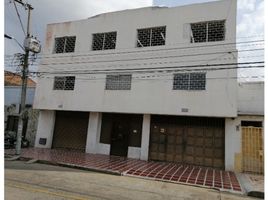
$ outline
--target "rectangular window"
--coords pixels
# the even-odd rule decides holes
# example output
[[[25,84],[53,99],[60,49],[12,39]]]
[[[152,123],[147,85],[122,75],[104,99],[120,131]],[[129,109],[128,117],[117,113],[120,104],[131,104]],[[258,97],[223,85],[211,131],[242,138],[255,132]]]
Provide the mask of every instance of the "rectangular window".
[[[74,52],[75,46],[76,38],[75,36],[72,36],[68,37],[61,37],[55,38],[54,54],[55,53],[65,53]]]
[[[115,49],[116,45],[116,42],[117,32],[109,32],[105,33],[99,33],[93,34],[92,46],[92,50],[102,50]]]
[[[54,78],[54,90],[74,90],[75,80],[75,76],[58,76]]]
[[[152,28],[140,29],[137,30],[138,34],[137,43],[137,47],[157,46],[161,45],[165,45],[166,29],[166,27],[164,26],[162,27],[156,27]]]
[[[132,75],[107,75],[106,78],[106,90],[129,90],[131,89],[131,85]]]
[[[204,73],[182,73],[178,74],[174,74],[173,86],[173,90],[205,90],[206,88],[206,74]]]
[[[221,41],[225,40],[225,20],[222,20],[218,21],[214,21],[195,23],[191,24],[191,43],[209,42],[216,41]]]

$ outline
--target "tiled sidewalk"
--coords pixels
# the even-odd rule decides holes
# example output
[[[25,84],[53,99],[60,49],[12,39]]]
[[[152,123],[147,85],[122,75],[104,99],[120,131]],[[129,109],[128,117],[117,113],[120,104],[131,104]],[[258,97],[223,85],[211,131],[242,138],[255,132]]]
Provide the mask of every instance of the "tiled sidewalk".
[[[135,159],[124,158],[120,157],[96,154],[91,154],[73,151],[52,149],[31,148],[22,150],[22,157],[41,160],[60,164],[71,165],[83,168],[109,172],[128,176],[132,176],[157,180],[170,182],[187,184],[218,189],[223,190],[227,190],[235,192],[242,192],[241,187],[235,174],[232,172],[209,168],[196,166],[177,164],[179,163],[169,163],[150,161],[143,161]],[[5,154],[14,154],[14,150],[5,150]]]

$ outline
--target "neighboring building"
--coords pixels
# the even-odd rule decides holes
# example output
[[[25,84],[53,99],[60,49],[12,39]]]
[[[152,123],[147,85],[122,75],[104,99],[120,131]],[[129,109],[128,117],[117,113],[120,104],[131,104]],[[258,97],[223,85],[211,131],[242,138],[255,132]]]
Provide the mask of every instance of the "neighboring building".
[[[244,82],[238,84],[238,116],[235,118],[227,119],[226,122],[225,140],[228,145],[228,148],[226,148],[226,154],[232,155],[226,162],[226,168],[236,170],[234,171],[243,172],[264,173],[264,133],[263,129],[264,123],[264,82]]]
[[[21,101],[21,75],[13,72],[5,71],[4,75],[4,79],[5,83],[4,87],[5,103],[4,101],[5,109],[5,131],[12,131],[17,132],[18,127],[20,103]],[[23,136],[26,136],[32,146],[33,146],[36,132],[37,125],[38,111],[33,111],[32,108],[33,103],[36,84],[32,79],[28,78],[27,81],[26,105],[28,113],[28,119],[24,123]]]
[[[237,152],[237,144],[229,139],[236,137],[237,132],[233,132],[234,119],[238,118],[239,108],[237,98],[237,66],[232,63],[237,63],[236,34],[236,0],[225,0],[220,1],[170,8],[164,7],[150,7],[102,14],[83,20],[48,25],[47,29],[45,47],[39,69],[41,76],[38,80],[34,103],[34,107],[40,110],[39,122],[35,146],[47,148],[61,148],[74,149],[92,153],[125,156],[132,158],[177,162],[235,170],[235,164],[234,157]]]

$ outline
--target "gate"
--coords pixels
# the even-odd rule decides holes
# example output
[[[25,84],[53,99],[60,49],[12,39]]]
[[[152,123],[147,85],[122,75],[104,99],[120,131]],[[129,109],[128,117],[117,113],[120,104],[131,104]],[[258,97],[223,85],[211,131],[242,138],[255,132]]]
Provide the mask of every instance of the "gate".
[[[161,161],[174,162],[220,168],[224,168],[224,121],[223,119],[211,118],[185,117],[162,117],[152,117],[149,152],[149,156],[150,160],[156,160]]]
[[[242,156],[243,164],[242,162],[243,171],[246,172],[250,172],[254,173],[263,174],[264,172],[264,161],[263,140],[263,129],[259,127],[242,127]]]

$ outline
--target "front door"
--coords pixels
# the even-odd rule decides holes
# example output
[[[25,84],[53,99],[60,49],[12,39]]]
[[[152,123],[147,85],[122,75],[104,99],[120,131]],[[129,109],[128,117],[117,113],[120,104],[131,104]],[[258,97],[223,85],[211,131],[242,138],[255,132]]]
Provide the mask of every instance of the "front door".
[[[129,128],[127,123],[121,122],[114,122],[113,125],[113,127],[111,141],[111,148],[110,155],[120,156],[127,157],[128,149],[128,144]]]

